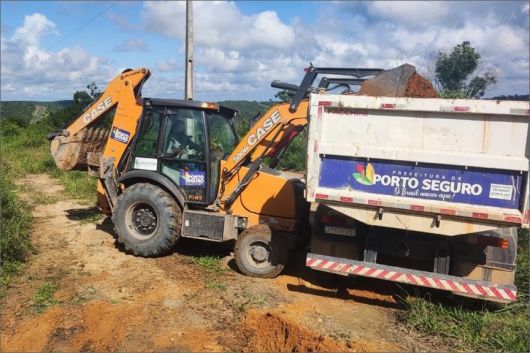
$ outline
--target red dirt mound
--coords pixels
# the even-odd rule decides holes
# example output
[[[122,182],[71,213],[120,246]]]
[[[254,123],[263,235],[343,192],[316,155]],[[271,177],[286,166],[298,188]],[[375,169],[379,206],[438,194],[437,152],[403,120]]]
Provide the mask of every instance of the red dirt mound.
[[[272,313],[249,312],[245,320],[245,325],[250,337],[246,346],[243,351],[246,352],[342,352],[351,350],[327,337],[318,334],[294,323],[285,320]]]
[[[414,73],[409,80],[407,88],[405,92],[405,97],[422,98],[437,98],[438,96],[436,92],[431,83],[418,74]]]

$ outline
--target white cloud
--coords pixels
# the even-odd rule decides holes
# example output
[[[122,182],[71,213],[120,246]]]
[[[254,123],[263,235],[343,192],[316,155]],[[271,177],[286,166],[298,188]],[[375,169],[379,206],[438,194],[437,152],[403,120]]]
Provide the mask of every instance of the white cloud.
[[[447,3],[442,2],[430,1],[375,1],[367,4],[368,12],[372,15],[380,17],[389,20],[415,26],[432,24],[445,19],[451,13],[450,8]]]
[[[42,14],[36,13],[25,17],[23,24],[15,30],[11,38],[1,38],[1,52],[2,94],[18,93],[18,99],[49,99],[50,94],[54,95],[63,94],[65,98],[70,97],[75,90],[83,89],[86,83],[94,81],[104,86],[111,77],[113,72],[105,59],[92,56],[79,46],[64,48],[58,51],[52,51],[41,48],[40,41],[44,36],[57,33],[55,24]],[[20,92],[24,93],[28,97],[20,96]]]
[[[34,46],[38,45],[41,37],[47,34],[53,33],[54,34],[59,34],[55,29],[56,27],[54,23],[47,19],[47,17],[38,13],[36,13],[25,17],[24,21],[23,26],[17,28],[12,38],[13,40],[18,42],[26,46]]]
[[[256,48],[287,49],[292,45],[295,39],[294,33],[291,27],[282,22],[274,11],[266,11],[250,16],[245,15],[240,12],[235,3],[218,1],[208,2],[194,1],[194,23],[194,38],[197,44],[217,48],[244,49]],[[142,15],[146,29],[152,31],[163,34],[171,38],[184,39],[185,33],[185,2],[144,2],[144,11]]]

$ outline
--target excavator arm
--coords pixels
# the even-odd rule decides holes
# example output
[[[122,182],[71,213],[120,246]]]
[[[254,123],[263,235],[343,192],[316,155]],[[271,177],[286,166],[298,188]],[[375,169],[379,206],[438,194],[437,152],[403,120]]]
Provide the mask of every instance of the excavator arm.
[[[143,108],[137,103],[143,83],[150,77],[150,71],[144,67],[133,70],[126,70],[111,81],[101,96],[80,115],[70,123],[65,129],[51,133],[47,136],[51,141],[50,149],[57,167],[62,170],[85,169],[90,164],[98,164],[101,153],[104,147],[103,155],[107,157],[114,157],[115,164],[119,162],[127,145],[132,139],[135,133],[137,123]],[[116,106],[116,112],[112,124],[111,132],[101,129],[88,128]]]
[[[317,68],[311,65],[305,69],[306,74],[299,86],[276,81],[271,82],[272,87],[286,90],[291,98],[290,102],[276,105],[270,108],[251,128],[231,154],[224,165],[221,181],[221,191],[219,198],[226,209],[234,202],[259,169],[263,157],[276,157],[283,152],[285,147],[308,123],[308,95],[312,92],[322,92],[339,87],[347,88],[344,94],[351,94],[350,85],[361,86],[359,94],[378,96],[378,95],[393,96],[412,96],[409,88],[412,78],[416,75],[415,68],[411,65],[406,64],[390,70],[367,68]],[[245,165],[248,169],[242,178],[238,183],[229,183],[241,165]],[[312,86],[319,74],[329,74],[333,77],[323,77],[317,87]],[[231,188],[223,187],[226,185],[236,185]],[[336,84],[334,88],[329,88],[329,84]]]
[[[280,153],[283,149],[308,123],[308,100],[302,100],[294,113],[290,111],[290,103],[283,103],[273,106],[265,113],[260,118],[250,129],[227,159],[224,165],[221,180],[221,184],[228,184],[241,165],[245,164],[249,168],[244,176],[231,191],[222,187],[223,192],[220,198],[226,207],[233,203],[237,197],[259,169],[262,161],[263,157],[273,157]]]

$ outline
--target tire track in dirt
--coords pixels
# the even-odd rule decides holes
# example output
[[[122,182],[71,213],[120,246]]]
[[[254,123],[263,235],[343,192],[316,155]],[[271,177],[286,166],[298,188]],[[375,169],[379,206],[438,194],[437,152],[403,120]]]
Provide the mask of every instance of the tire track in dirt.
[[[147,259],[126,254],[116,245],[110,220],[103,219],[93,223],[85,223],[78,220],[93,217],[94,209],[78,202],[61,197],[62,189],[57,182],[46,175],[32,175],[19,181],[25,188],[22,197],[31,204],[35,219],[33,240],[39,250],[12,282],[1,302],[2,308],[0,346],[1,351],[300,351],[394,351],[417,349],[417,343],[398,337],[393,327],[392,297],[384,293],[375,295],[359,290],[349,290],[343,295],[337,294],[336,288],[316,285],[299,261],[287,268],[287,273],[274,280],[264,280],[246,277],[235,271],[229,247],[222,245],[182,240],[177,247],[178,252],[166,257]],[[57,289],[54,296],[58,304],[38,314],[32,306],[34,293],[44,283],[53,283]],[[216,255],[222,257],[222,272],[212,274],[193,263],[193,258],[200,255]],[[47,194],[53,199],[46,203],[35,203],[35,192]]]

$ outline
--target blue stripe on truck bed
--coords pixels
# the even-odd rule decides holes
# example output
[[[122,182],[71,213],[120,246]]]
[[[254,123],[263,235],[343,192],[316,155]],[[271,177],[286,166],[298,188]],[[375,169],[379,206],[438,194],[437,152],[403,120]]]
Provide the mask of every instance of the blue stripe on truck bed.
[[[424,165],[418,166],[413,163],[403,163],[383,161],[367,161],[359,159],[345,159],[334,157],[326,157],[321,160],[319,179],[319,187],[338,189],[347,189],[375,194],[452,202],[515,209],[519,209],[523,183],[523,174],[512,171],[465,169],[464,167],[454,168],[443,166]]]

